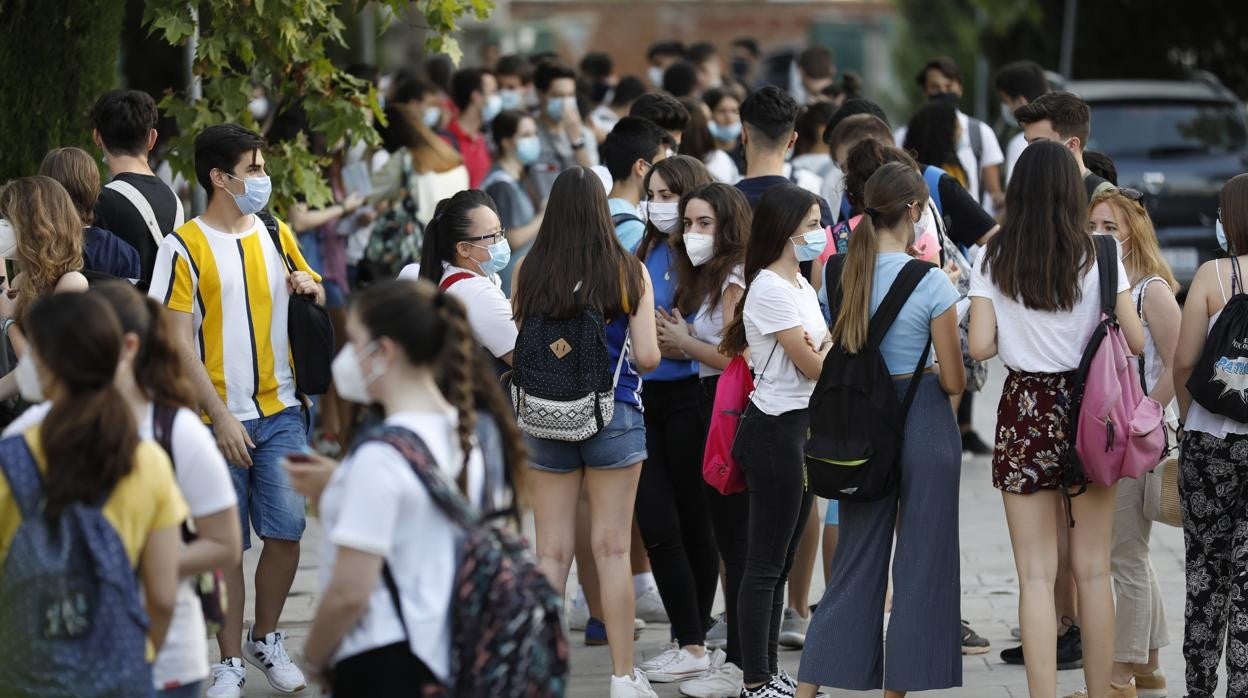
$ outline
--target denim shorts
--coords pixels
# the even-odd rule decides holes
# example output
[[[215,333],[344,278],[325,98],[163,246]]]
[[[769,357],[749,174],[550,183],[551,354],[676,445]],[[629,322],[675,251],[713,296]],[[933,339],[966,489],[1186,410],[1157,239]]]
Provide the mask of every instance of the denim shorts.
[[[646,437],[643,414],[638,407],[617,400],[614,405],[614,413],[611,421],[599,433],[582,442],[569,442],[536,438],[526,435],[526,443],[530,456],[530,466],[535,469],[555,473],[572,473],[584,468],[607,469],[626,467],[642,462],[647,458]]]
[[[250,529],[254,527],[257,536],[261,539],[300,541],[305,527],[306,506],[304,497],[294,490],[281,463],[288,454],[302,452],[307,446],[307,433],[301,407],[293,407],[269,416],[241,422],[256,447],[248,450],[253,466],[246,468],[228,464],[236,492],[241,523],[244,551],[251,547]]]

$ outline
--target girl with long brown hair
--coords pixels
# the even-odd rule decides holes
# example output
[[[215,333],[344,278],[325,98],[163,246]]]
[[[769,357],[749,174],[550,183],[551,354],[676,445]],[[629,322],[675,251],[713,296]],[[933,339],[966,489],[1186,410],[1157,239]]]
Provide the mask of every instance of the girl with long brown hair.
[[[840,502],[839,539],[828,591],[812,617],[803,654],[798,695],[813,698],[819,685],[856,690],[884,688],[887,698],[897,698],[906,692],[961,686],[960,589],[958,574],[958,496],[961,456],[957,425],[949,397],[965,388],[956,306],[958,294],[945,272],[932,264],[878,345],[901,398],[914,380],[919,382],[903,428],[904,444],[900,457],[900,486],[878,502]],[[909,256],[928,196],[927,185],[912,162],[892,162],[879,168],[866,182],[862,195],[864,216],[851,237],[847,254],[828,262],[841,268],[838,287],[832,275],[827,282],[834,315],[831,340],[851,353],[867,346],[872,317],[908,264],[921,264]],[[886,633],[883,618],[890,566],[893,570],[894,590],[891,619]]]
[[[817,259],[827,244],[818,197],[796,185],[782,184],[767,189],[755,210],[744,263],[745,291],[732,322],[726,326],[721,352],[734,355],[749,351],[756,386],[740,422],[733,453],[747,480],[748,512],[736,513],[748,521],[746,567],[735,604],[738,615],[737,632],[742,646],[743,697],[791,694],[796,683],[778,667],[778,633],[785,601],[784,588],[813,500],[805,488],[802,446],[809,426],[808,401],[831,343],[814,288],[800,273],[799,262]]]
[[[604,189],[592,169],[575,166],[564,171],[554,182],[540,231],[515,280],[514,308],[523,346],[526,320],[576,318],[590,308],[604,318],[609,363],[616,371],[612,420],[594,435],[579,442],[528,437],[532,502],[536,520],[537,554],[540,566],[557,591],[564,592],[575,546],[576,516],[583,483],[590,502],[592,551],[597,567],[613,671],[610,692],[612,698],[654,698],[645,674],[633,666],[634,595],[629,554],[633,512],[642,462],[647,459],[645,426],[642,413],[640,375],[656,368],[661,358],[655,332],[654,293],[647,267],[625,250],[616,237]]]
[[[456,547],[464,532],[440,511],[401,453],[389,444],[365,441],[339,464],[320,457],[290,458],[285,464],[295,487],[319,506],[325,537],[321,562],[322,598],[303,651],[310,676],[325,685],[331,666],[334,696],[418,695],[422,687],[452,685],[449,605],[457,569]],[[477,395],[485,395],[488,415],[504,426],[512,419],[498,387],[480,392],[476,373],[478,350],[462,303],[427,281],[387,281],[364,290],[353,299],[347,321],[348,341],[334,362],[334,381],[340,395],[352,402],[381,405],[387,424],[418,436],[439,466],[474,505],[487,508],[496,499],[474,433]],[[507,461],[518,466],[522,447],[514,427],[504,430]],[[383,563],[392,571],[399,604],[384,590]]]
[[[972,298],[969,344],[972,358],[984,361],[998,354],[1009,370],[998,411],[997,444],[993,458],[993,483],[1002,493],[1020,583],[1020,620],[1030,694],[1053,695],[1056,691],[1056,622],[1053,589],[1057,574],[1058,534],[1065,526],[1063,479],[1071,447],[1071,388],[1084,350],[1100,318],[1099,280],[1094,242],[1087,233],[1087,198],[1074,157],[1060,144],[1042,141],[1031,144],[1019,159],[1007,190],[1007,217],[999,233],[991,239],[978,262],[969,293]],[[1085,676],[1091,697],[1110,696],[1114,609],[1109,581],[1111,532],[1116,488],[1091,484],[1085,493],[1069,500],[1070,513],[1079,525],[1069,529],[1070,558],[1077,588]],[[1119,261],[1116,312],[1123,334],[1134,353],[1143,349],[1143,330],[1131,299],[1129,277]]]
[[[1165,408],[1172,419],[1178,418],[1172,404],[1175,393],[1174,356],[1181,320],[1181,310],[1175,296],[1180,286],[1162,255],[1154,228],[1139,191],[1112,187],[1095,194],[1091,200],[1088,225],[1091,233],[1110,235],[1119,241],[1123,264],[1129,277],[1134,306],[1146,333],[1144,351],[1138,360],[1144,389]],[[1135,680],[1138,690],[1165,688],[1165,680],[1160,668],[1158,650],[1169,643],[1160,587],[1148,553],[1152,522],[1144,517],[1145,479],[1124,479],[1117,488],[1112,540],[1111,570],[1116,594],[1116,620],[1112,683],[1125,685]]]

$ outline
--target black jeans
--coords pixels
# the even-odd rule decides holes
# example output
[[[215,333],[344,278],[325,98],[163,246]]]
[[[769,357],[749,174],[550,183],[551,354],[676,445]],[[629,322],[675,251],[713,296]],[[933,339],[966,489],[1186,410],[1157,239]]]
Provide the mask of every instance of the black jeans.
[[[704,645],[718,579],[718,556],[707,503],[706,488],[701,472],[705,434],[698,412],[698,383],[696,377],[677,381],[647,381],[644,387],[643,399],[648,457],[642,468],[637,494],[636,517],[650,560],[658,590],[672,625],[673,635],[680,645]]]
[[[748,484],[748,554],[737,602],[744,682],[748,684],[765,682],[778,673],[778,637],[785,600],[785,586],[813,499],[806,489],[803,450],[809,426],[808,410],[801,409],[774,416],[764,414],[751,403],[747,406],[739,428],[733,454],[743,471]]]
[[[724,563],[725,621],[728,630],[726,651],[727,661],[741,667],[741,650],[737,619],[737,599],[744,573],[748,548],[748,525],[749,497],[748,492],[725,495],[705,484],[713,528],[720,555]],[[704,429],[703,434],[709,429],[719,376],[711,376],[700,381],[698,406]]]
[[[420,696],[425,688],[441,685],[432,672],[411,650],[409,644],[405,641],[369,650],[344,659],[333,666],[330,682],[332,698],[371,698],[375,696]]]

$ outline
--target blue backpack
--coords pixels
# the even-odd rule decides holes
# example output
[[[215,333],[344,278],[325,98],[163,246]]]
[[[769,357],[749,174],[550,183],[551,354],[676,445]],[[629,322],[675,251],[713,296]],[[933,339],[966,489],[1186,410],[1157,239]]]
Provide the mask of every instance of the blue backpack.
[[[43,484],[36,462],[23,436],[0,440],[0,467],[23,518],[13,538],[0,577],[0,695],[7,697],[107,698],[151,695],[152,679],[145,652],[148,618],[140,602],[138,581],[120,537],[102,513],[103,502],[70,505],[52,522],[43,514]]]

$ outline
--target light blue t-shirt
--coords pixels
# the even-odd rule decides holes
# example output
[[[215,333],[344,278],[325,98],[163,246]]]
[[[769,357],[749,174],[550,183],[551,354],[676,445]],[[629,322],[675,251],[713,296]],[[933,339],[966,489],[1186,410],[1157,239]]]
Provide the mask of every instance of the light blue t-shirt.
[[[929,338],[931,321],[945,312],[959,300],[959,295],[946,273],[937,267],[928,272],[904,305],[881,344],[880,350],[891,375],[905,375],[913,372]],[[912,258],[904,252],[882,253],[877,258],[871,297],[871,314],[878,309],[901,270]],[[929,367],[936,361],[934,348],[929,356],[925,367]],[[828,289],[822,288],[818,294],[826,303]]]
[[[634,253],[642,239],[645,231],[645,225],[640,216],[637,206],[622,198],[608,198],[610,212],[613,217],[619,214],[626,213],[635,216],[637,220],[629,220],[615,226],[616,235],[621,243],[630,253]]]

